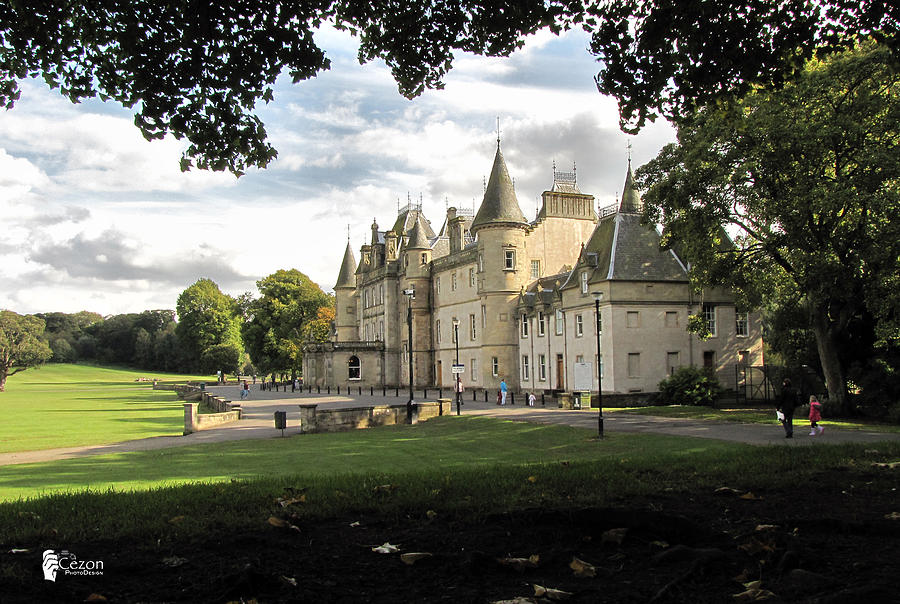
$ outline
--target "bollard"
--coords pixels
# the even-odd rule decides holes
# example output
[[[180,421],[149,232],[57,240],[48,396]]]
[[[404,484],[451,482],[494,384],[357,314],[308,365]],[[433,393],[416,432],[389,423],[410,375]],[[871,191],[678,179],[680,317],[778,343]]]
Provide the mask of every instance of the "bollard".
[[[383,392],[382,396],[385,397],[386,397],[386,386],[383,385]]]
[[[510,399],[510,403],[511,405],[515,405],[515,397],[514,392],[510,391],[509,393]]]
[[[541,402],[542,406],[545,406],[545,395],[546,394],[542,393],[541,398]]]
[[[438,399],[442,398],[442,388],[439,388]]]
[[[487,403],[488,401],[488,392],[485,388],[484,393],[484,402]]]
[[[473,389],[472,393],[473,399],[472,399],[474,403],[476,400],[476,391]]]
[[[427,388],[423,390],[423,399],[427,399]]]
[[[395,396],[398,397],[399,397],[399,388],[395,388]]]
[[[359,386],[358,389],[358,395],[361,396],[362,392],[361,386]]]
[[[317,394],[320,394],[321,392],[321,390],[320,385],[317,385]]]
[[[372,386],[370,386],[370,396],[373,396],[374,394],[374,387]]]
[[[330,385],[328,385],[327,388],[327,394],[331,395],[330,394]]]

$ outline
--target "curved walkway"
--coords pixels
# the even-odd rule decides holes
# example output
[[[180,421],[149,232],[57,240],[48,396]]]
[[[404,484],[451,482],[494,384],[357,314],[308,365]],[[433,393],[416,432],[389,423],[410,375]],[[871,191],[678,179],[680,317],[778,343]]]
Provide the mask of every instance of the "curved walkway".
[[[407,398],[401,390],[400,396],[356,396],[252,391],[250,398],[242,402],[243,417],[240,421],[184,436],[161,436],[108,444],[0,454],[0,465],[22,464],[118,453],[149,450],[237,440],[281,437],[281,430],[274,429],[274,411],[288,411],[288,427],[284,432],[285,436],[298,433],[297,404],[317,402],[321,407],[342,408],[390,404],[404,404]],[[656,417],[608,411],[604,415],[604,431],[650,433],[707,438],[758,445],[806,446],[811,444],[868,443],[900,440],[900,434],[826,428],[825,434],[817,437],[808,436],[808,423],[802,420],[795,421],[794,439],[785,439],[782,427],[774,422],[770,424],[750,424]],[[596,431],[598,423],[597,410],[564,410],[552,407],[514,405],[500,406],[468,399],[461,408],[463,414],[499,417],[510,420],[575,426]],[[208,389],[239,401],[239,392],[237,386],[221,386]]]

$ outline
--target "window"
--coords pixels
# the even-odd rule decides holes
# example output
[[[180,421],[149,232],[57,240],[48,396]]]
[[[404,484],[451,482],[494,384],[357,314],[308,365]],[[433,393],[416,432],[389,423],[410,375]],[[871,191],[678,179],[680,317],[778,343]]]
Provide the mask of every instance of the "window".
[[[379,296],[378,303],[383,305],[384,301],[384,285],[382,284],[380,285],[379,286]]]
[[[441,280],[438,276],[435,280],[435,289],[437,294],[441,294]]]
[[[521,338],[527,338],[529,334],[528,331],[528,327],[529,323],[528,318],[524,313],[521,316]]]
[[[468,268],[469,279],[469,283],[470,287],[476,287],[476,275],[475,270],[474,268],[470,268],[469,270]]]
[[[676,351],[674,352],[667,352],[666,365],[666,369],[667,375],[672,375],[680,366],[680,353]]]
[[[555,331],[556,335],[563,335],[564,319],[563,310],[556,310],[555,325]]]
[[[477,368],[476,359],[472,358],[470,361],[470,377],[472,382],[477,382]]]
[[[481,305],[481,323],[482,329],[486,328],[486,309],[485,305]]]
[[[356,355],[351,356],[348,362],[348,380],[361,380],[361,365],[360,360]]]
[[[525,381],[529,380],[530,378],[529,363],[529,359],[528,355],[523,355],[522,360],[522,376]]]
[[[378,339],[381,341],[384,341],[384,322],[382,319],[379,323],[379,335]]]
[[[492,375],[493,376],[495,377],[499,375],[499,364],[498,357],[492,357],[491,361]]]
[[[629,328],[635,328],[639,327],[639,311],[626,311],[626,326]]]
[[[483,252],[479,252],[478,257],[478,272],[484,272]]]
[[[717,336],[716,323],[716,307],[711,304],[703,304],[702,308],[703,316],[707,326],[710,336]]]
[[[531,278],[536,279],[540,277],[540,260],[531,260]]]
[[[515,250],[505,250],[504,255],[504,270],[515,270]]]
[[[421,264],[423,265],[427,264],[427,253],[422,253],[421,256]]]
[[[678,327],[678,313],[675,311],[666,311],[664,321],[665,327],[670,328]]]
[[[470,314],[469,316],[470,322],[469,320],[470,326],[470,340],[475,342],[476,338],[476,317],[474,314]]]
[[[749,312],[736,312],[736,325],[735,330],[736,336],[745,337],[749,335]]]
[[[538,376],[539,381],[546,381],[546,357],[543,353],[539,355]]]
[[[581,364],[579,363],[584,363],[584,356],[579,354],[580,355],[576,355],[575,362]]]
[[[436,343],[439,344],[441,343],[441,322],[440,320],[436,320],[435,325],[435,335]]]
[[[715,351],[709,350],[703,352],[704,367],[711,369],[715,367],[716,360],[715,357]]]
[[[454,272],[451,275],[451,291],[456,291],[457,287],[457,274],[458,273]]]
[[[581,280],[581,294],[588,294],[588,275],[587,271],[583,271],[580,276]]]
[[[583,318],[582,314],[577,314],[575,318],[576,319],[575,324],[575,337],[579,337],[583,336]]]
[[[538,313],[537,330],[537,335],[542,338],[545,334],[545,324],[546,318],[543,312],[539,311]]]
[[[627,361],[627,365],[628,377],[634,378],[636,377],[640,377],[641,373],[640,357],[640,353],[628,353]]]

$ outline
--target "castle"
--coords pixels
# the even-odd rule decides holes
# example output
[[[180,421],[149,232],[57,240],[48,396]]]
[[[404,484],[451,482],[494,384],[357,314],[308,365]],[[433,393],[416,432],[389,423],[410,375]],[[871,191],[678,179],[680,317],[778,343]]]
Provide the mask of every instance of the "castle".
[[[662,249],[657,229],[640,223],[641,201],[633,187],[630,158],[620,203],[594,211],[594,196],[580,192],[574,174],[554,171],[553,186],[542,194],[542,205],[534,221],[527,220],[521,211],[498,140],[496,154],[480,208],[473,214],[451,206],[437,234],[417,203],[401,208],[392,227],[384,231],[373,221],[370,242],[361,247],[359,264],[348,241],[335,286],[335,320],[331,342],[306,344],[303,359],[303,375],[308,384],[326,386],[406,386],[411,378],[416,387],[435,386],[450,389],[458,374],[464,388],[496,390],[503,379],[514,392],[598,390],[598,362],[604,393],[655,392],[660,381],[681,365],[702,365],[727,378],[731,365],[761,364],[763,351],[759,315],[736,308],[732,292],[715,288],[696,294],[689,285],[687,266],[672,249]],[[702,340],[687,330],[689,316],[699,314],[705,319],[711,337]]]

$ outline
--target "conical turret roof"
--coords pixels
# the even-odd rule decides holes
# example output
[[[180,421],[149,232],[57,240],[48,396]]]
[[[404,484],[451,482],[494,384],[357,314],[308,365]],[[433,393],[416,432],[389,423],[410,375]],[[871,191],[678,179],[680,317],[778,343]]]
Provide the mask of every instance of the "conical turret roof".
[[[625,213],[637,213],[641,211],[642,202],[638,194],[634,189],[631,162],[629,158],[628,164],[628,168],[619,211]]]
[[[491,224],[500,224],[509,223],[527,225],[528,223],[521,210],[516,197],[512,181],[510,177],[498,142],[497,149],[492,169],[482,202],[470,228],[473,233],[481,227]]]
[[[355,287],[355,279],[356,263],[352,249],[349,241],[348,241],[339,274],[335,289],[346,287]]]
[[[430,244],[426,235],[426,226],[423,222],[423,218],[420,212],[416,218],[415,222],[409,234],[409,239],[406,245],[406,249],[430,249]]]

